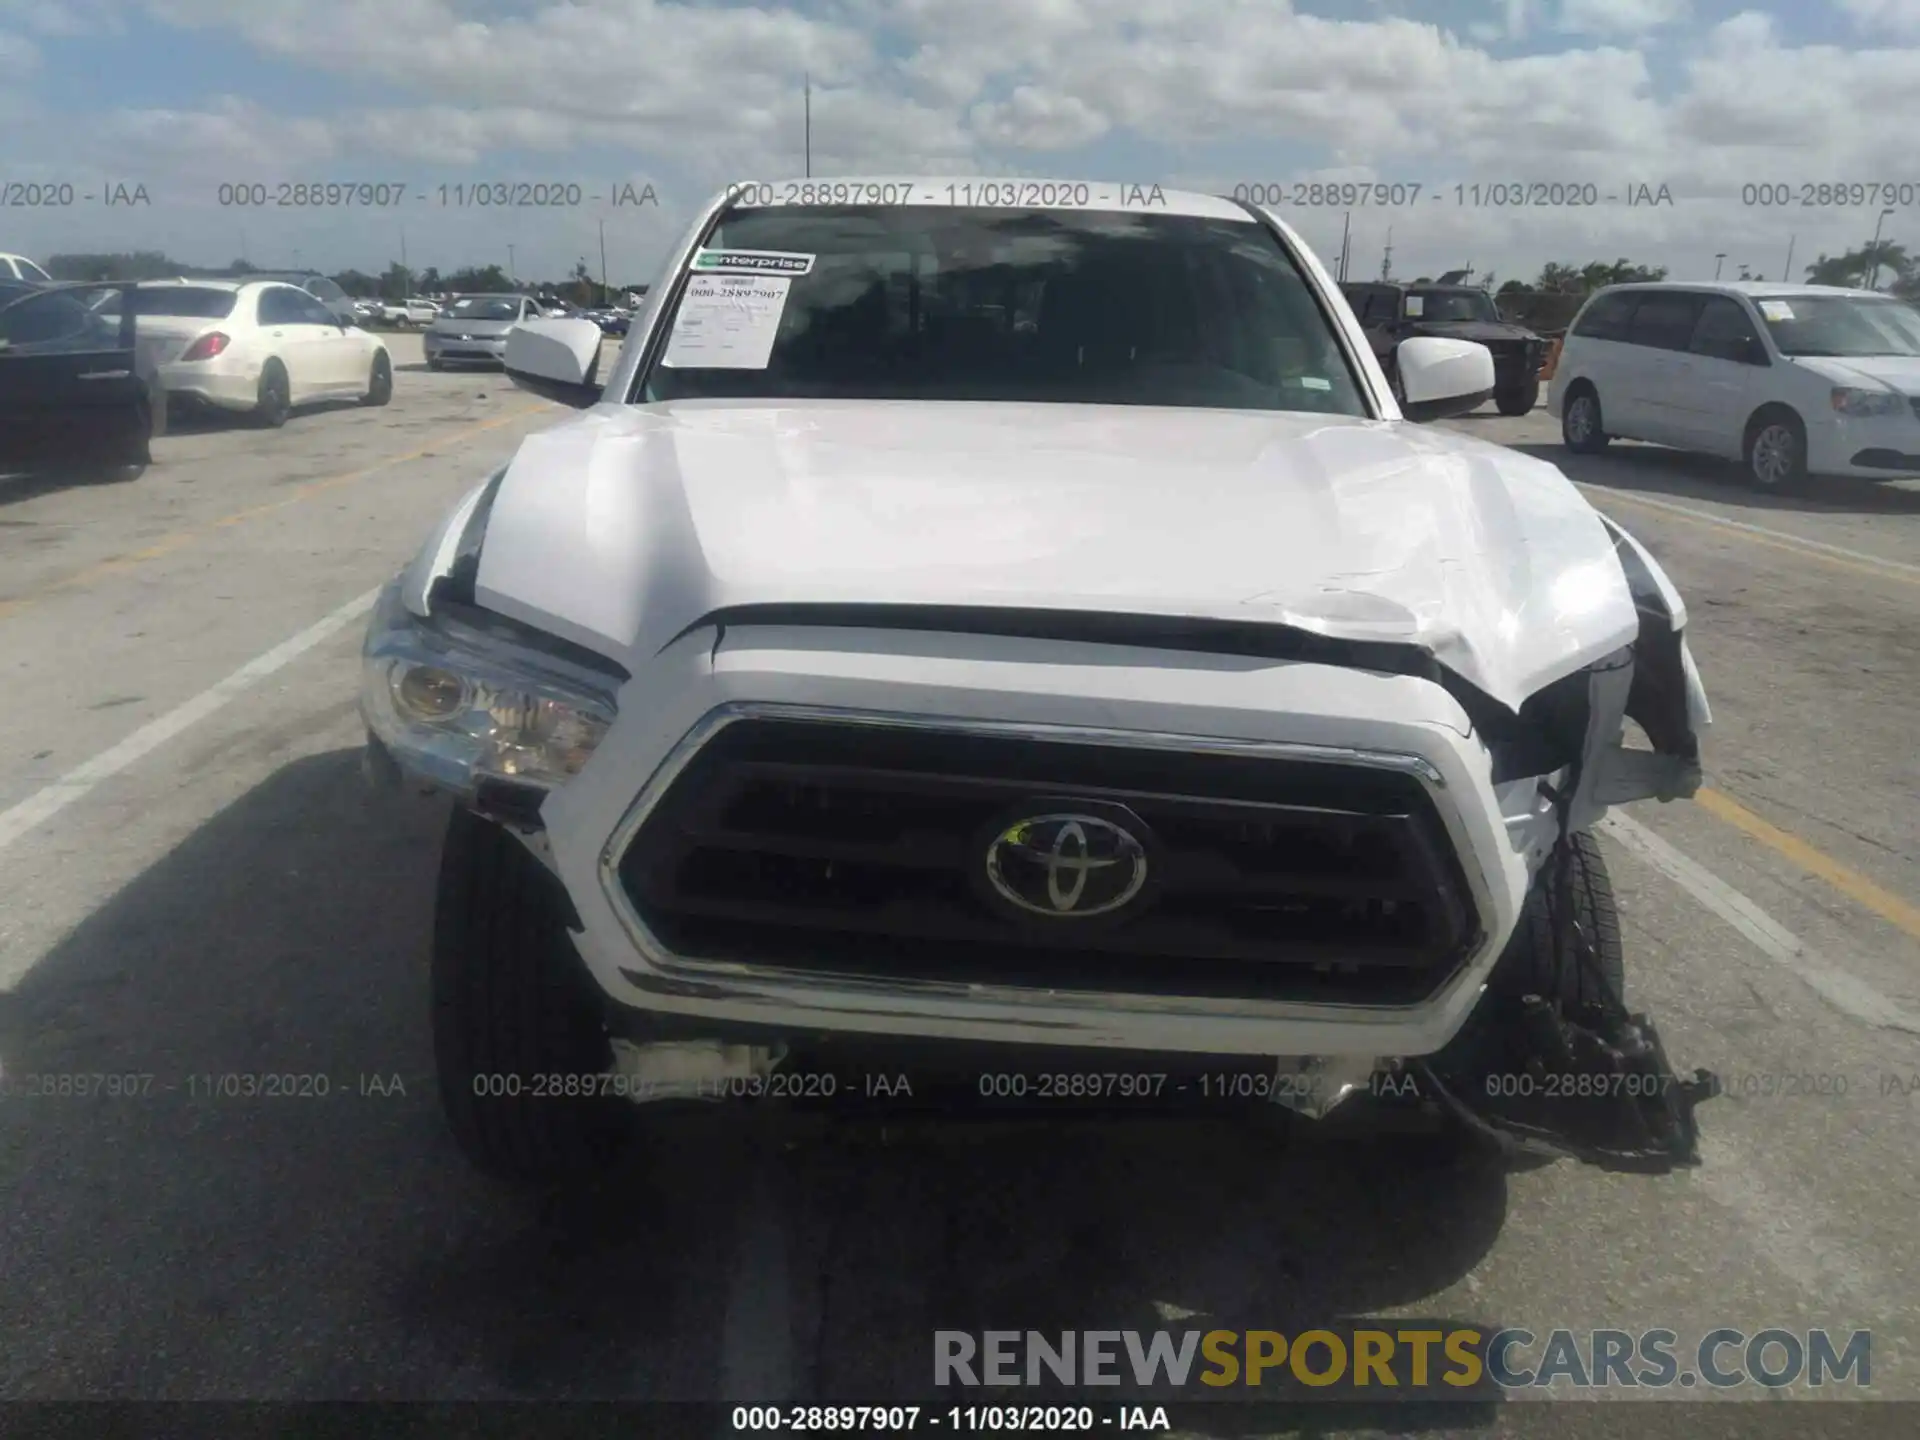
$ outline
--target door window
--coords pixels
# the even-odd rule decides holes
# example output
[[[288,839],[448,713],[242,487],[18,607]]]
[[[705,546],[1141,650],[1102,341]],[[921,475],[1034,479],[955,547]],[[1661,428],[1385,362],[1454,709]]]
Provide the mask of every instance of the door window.
[[[1641,295],[1629,323],[1627,339],[1630,343],[1648,348],[1673,351],[1686,351],[1702,308],[1703,297],[1682,292],[1648,292]]]
[[[1692,353],[1707,357],[1750,364],[1756,353],[1764,354],[1753,322],[1738,301],[1722,296],[1712,296],[1706,300],[1694,329],[1689,347]]]
[[[30,295],[0,309],[0,356],[57,353],[85,353],[118,348],[119,322],[100,315],[70,292],[58,291]]]
[[[304,297],[298,292],[286,287],[274,287],[261,291],[258,303],[259,323],[263,325],[282,325],[306,323],[298,302]]]
[[[1617,341],[1626,341],[1628,321],[1631,317],[1636,296],[1633,292],[1602,294],[1591,302],[1573,327],[1572,333],[1576,338]]]
[[[339,323],[338,318],[332,311],[311,296],[298,292],[289,292],[297,312],[298,323],[336,327]]]

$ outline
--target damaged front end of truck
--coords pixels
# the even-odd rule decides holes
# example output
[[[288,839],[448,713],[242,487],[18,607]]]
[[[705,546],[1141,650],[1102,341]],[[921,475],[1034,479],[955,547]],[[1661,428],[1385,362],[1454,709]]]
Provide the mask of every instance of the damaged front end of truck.
[[[1705,691],[1685,640],[1685,605],[1662,570],[1632,536],[1602,516],[1640,616],[1637,637],[1626,649],[1543,690],[1523,705],[1516,723],[1492,722],[1496,777],[1533,786],[1544,833],[1551,837],[1516,944],[1545,944],[1556,964],[1584,972],[1591,984],[1503,985],[1500,967],[1469,1023],[1442,1052],[1406,1063],[1420,1094],[1506,1153],[1578,1160],[1623,1170],[1661,1170],[1700,1163],[1696,1105],[1720,1093],[1718,1078],[1701,1069],[1683,1077],[1674,1071],[1653,1020],[1632,1010],[1603,964],[1604,928],[1618,923],[1583,894],[1576,849],[1609,806],[1645,799],[1664,802],[1692,797],[1701,783],[1701,734],[1711,721]],[[1549,997],[1570,993],[1583,997],[1574,1006]],[[1636,727],[1646,744],[1629,744],[1629,725]]]

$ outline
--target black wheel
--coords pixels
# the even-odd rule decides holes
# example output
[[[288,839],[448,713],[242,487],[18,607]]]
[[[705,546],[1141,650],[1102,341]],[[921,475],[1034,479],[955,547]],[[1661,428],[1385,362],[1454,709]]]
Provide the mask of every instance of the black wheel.
[[[1599,398],[1593,387],[1583,381],[1570,389],[1562,405],[1563,444],[1571,451],[1581,454],[1596,454],[1605,449],[1611,437],[1604,431],[1604,419]]]
[[[456,810],[449,823],[440,869],[431,978],[434,1050],[443,1109],[459,1148],[478,1169],[500,1178],[533,1184],[589,1175],[613,1158],[621,1136],[621,1101],[566,1095],[551,1077],[599,1077],[609,1069],[611,1052],[600,995],[567,933],[572,908],[561,885],[510,832],[465,810]]]
[[[1590,1007],[1624,1002],[1624,958],[1617,906],[1603,857],[1593,835],[1583,832],[1565,842],[1568,854],[1551,856],[1535,880],[1518,923],[1489,976],[1486,990],[1464,1027],[1431,1062],[1450,1084],[1474,1085],[1476,1078],[1524,1068],[1524,1056],[1515,1049],[1521,1035],[1523,1001],[1534,994],[1551,1000],[1564,1019],[1590,1018]],[[1562,920],[1570,903],[1573,922],[1586,945],[1569,947]]]
[[[291,411],[290,384],[283,366],[276,360],[269,360],[263,369],[258,388],[258,396],[253,414],[254,423],[263,428],[280,428],[286,423]]]
[[[1537,379],[1496,393],[1495,400],[1498,412],[1505,416],[1520,416],[1528,414],[1536,407],[1539,397],[1539,383]]]
[[[52,478],[63,484],[77,486],[86,486],[124,483],[139,479],[145,472],[147,465],[143,462],[130,463],[93,463],[59,467],[50,472]]]
[[[388,405],[392,396],[393,380],[390,356],[384,348],[375,353],[371,367],[368,390],[363,401],[366,405],[377,407]]]
[[[1790,490],[1807,479],[1807,442],[1804,424],[1793,411],[1776,407],[1760,411],[1750,422],[1745,435],[1743,449],[1746,476],[1750,484],[1763,491]]]
[[[1593,834],[1582,831],[1567,842],[1571,852],[1564,882],[1551,859],[1536,880],[1519,924],[1488,981],[1492,992],[1518,997],[1535,993],[1556,1000],[1566,1016],[1576,1015],[1582,1008],[1624,998],[1624,957],[1617,906],[1602,852]],[[1595,964],[1584,965],[1565,953],[1557,922],[1562,902],[1570,899],[1574,921],[1588,941]]]

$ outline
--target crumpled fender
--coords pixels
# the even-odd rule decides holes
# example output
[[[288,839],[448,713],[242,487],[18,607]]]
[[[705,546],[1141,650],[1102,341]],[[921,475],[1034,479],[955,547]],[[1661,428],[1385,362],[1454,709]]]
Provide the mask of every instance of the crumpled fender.
[[[1568,828],[1581,829],[1595,822],[1611,805],[1649,798],[1665,801],[1691,797],[1702,783],[1701,736],[1711,723],[1709,700],[1685,636],[1687,613],[1683,599],[1662,567],[1628,531],[1603,514],[1640,617],[1637,640],[1614,662],[1592,667],[1588,677],[1588,727],[1578,785],[1569,803]],[[1622,744],[1624,720],[1636,722],[1652,744],[1651,750],[1631,749]]]

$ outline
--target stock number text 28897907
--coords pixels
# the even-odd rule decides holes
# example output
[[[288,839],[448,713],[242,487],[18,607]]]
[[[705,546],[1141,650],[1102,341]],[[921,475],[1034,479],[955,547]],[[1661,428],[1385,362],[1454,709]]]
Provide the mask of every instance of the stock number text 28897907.
[[[1156,184],[978,180],[931,184],[900,181],[830,181],[736,182],[726,188],[725,203],[742,208],[789,206],[936,206],[999,209],[1164,209],[1169,203],[1162,187]]]

